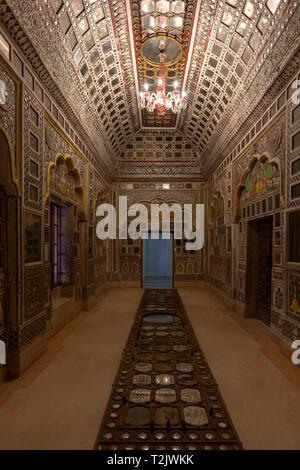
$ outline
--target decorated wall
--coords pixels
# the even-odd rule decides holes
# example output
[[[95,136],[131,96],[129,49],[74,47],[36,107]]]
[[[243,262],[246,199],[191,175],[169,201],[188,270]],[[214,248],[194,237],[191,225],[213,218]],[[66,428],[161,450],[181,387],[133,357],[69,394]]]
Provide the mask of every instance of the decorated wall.
[[[239,154],[225,165],[225,169],[212,177],[207,192],[209,200],[209,229],[210,233],[208,250],[206,260],[207,271],[206,276],[209,283],[226,292],[226,297],[245,316],[247,311],[247,262],[249,262],[249,251],[254,247],[249,245],[249,227],[252,222],[269,219],[272,225],[272,268],[271,291],[271,330],[289,346],[292,340],[300,337],[299,296],[300,286],[299,230],[300,194],[299,190],[300,152],[299,138],[300,120],[299,105],[293,104],[289,90],[285,90],[280,97],[281,107],[280,112],[274,114],[274,104],[270,109],[270,120],[241,154]],[[213,269],[214,253],[219,245],[223,254],[216,262],[219,269]],[[220,216],[219,221],[216,215],[220,208],[224,209],[224,227]],[[280,108],[280,102],[275,103],[275,110]],[[225,204],[218,204],[222,199]],[[222,235],[220,240],[220,230]],[[286,104],[282,107],[285,100]]]
[[[7,139],[11,160],[9,164],[15,193],[1,181],[1,195],[5,208],[0,214],[3,246],[1,252],[13,251],[19,255],[15,262],[18,272],[15,277],[17,303],[13,305],[9,300],[10,290],[8,280],[12,277],[7,264],[1,269],[0,284],[1,311],[0,316],[0,338],[4,340],[9,350],[7,372],[8,377],[18,376],[46,347],[46,339],[84,308],[89,308],[106,285],[110,269],[108,247],[102,245],[95,235],[95,209],[100,200],[110,200],[109,181],[103,177],[78,147],[71,142],[65,132],[53,121],[35,93],[19,80],[13,71],[1,60],[0,73],[0,85],[6,98],[0,109],[1,139]],[[53,285],[51,242],[52,232],[52,203],[58,204],[62,212],[62,238],[64,245],[65,265],[59,269],[66,271],[60,288]],[[16,240],[5,236],[9,226],[7,216],[6,195],[16,196],[15,213],[10,216],[11,221],[15,220]],[[20,149],[22,120],[24,148]],[[5,159],[2,146],[1,159]]]
[[[204,185],[201,183],[174,183],[165,185],[161,183],[115,183],[116,190],[114,194],[114,200],[118,201],[119,196],[127,196],[128,206],[138,203],[142,203],[148,208],[151,203],[158,204],[166,204],[170,206],[175,203],[180,204],[178,205],[204,203]],[[142,279],[142,244],[141,240],[132,240],[118,240],[114,243],[113,256],[113,279],[120,281],[137,281],[140,283]],[[196,281],[203,280],[204,272],[204,255],[203,251],[187,251],[185,248],[185,240],[174,240],[174,253],[173,260],[174,268],[174,282],[176,287],[177,283],[187,281]],[[172,218],[171,220],[171,231],[172,229]],[[166,185],[169,189],[164,189]]]
[[[209,195],[208,202],[208,224],[206,233],[207,263],[207,279],[219,288],[225,291],[231,287],[231,277],[227,270],[228,260],[231,264],[231,248],[226,246],[225,204],[221,192],[212,190]]]
[[[134,139],[129,140],[123,153],[120,157],[117,163],[117,178],[121,180],[131,181],[134,179],[141,179],[147,177],[164,178],[168,181],[181,179],[187,181],[198,181],[202,180],[201,170],[199,162],[199,156],[196,147],[192,146],[190,141],[183,136],[179,131],[171,130],[152,130],[148,129],[137,133]]]
[[[95,215],[98,205],[108,201],[116,205],[118,195],[127,195],[129,205],[135,202],[165,202],[169,204],[175,202],[193,204],[204,201],[204,186],[201,182],[189,181],[164,183],[126,182],[114,183],[94,166],[90,158],[81,149],[82,145],[79,141],[77,146],[62,126],[48,111],[41,99],[40,90],[33,80],[32,87],[20,80],[8,66],[3,66],[0,71],[7,95],[6,107],[2,106],[0,110],[1,125],[11,147],[11,172],[18,202],[15,213],[17,232],[15,229],[18,259],[16,263],[19,282],[16,275],[17,306],[10,305],[15,315],[13,322],[6,306],[7,286],[4,272],[0,280],[0,294],[2,298],[0,325],[0,336],[7,342],[10,352],[11,363],[8,368],[8,375],[12,377],[20,374],[46,349],[47,339],[84,308],[90,308],[104,289],[114,282],[141,284],[142,248],[140,241],[100,241],[96,235],[97,219]],[[174,244],[174,283],[204,280],[204,252],[186,252],[184,240],[176,240]],[[56,285],[53,272],[55,261],[53,251],[54,223],[53,206],[60,208],[63,251],[64,259],[60,268],[62,285]],[[194,151],[184,142],[175,140],[171,143],[174,152],[176,145],[186,146],[187,158],[195,159]],[[20,148],[22,124],[24,147]]]
[[[104,165],[100,155],[94,155],[92,146],[71,124],[48,89],[44,87],[25,60],[20,58],[13,46],[9,65],[0,59],[0,108],[1,174],[8,177],[0,180],[0,233],[10,233],[6,239],[0,237],[0,338],[8,344],[9,376],[17,376],[45,350],[48,337],[68,322],[83,308],[88,309],[108,285],[142,285],[142,244],[140,240],[121,240],[101,241],[96,236],[96,207],[105,201],[117,205],[119,195],[127,195],[129,205],[140,202],[192,204],[206,203],[206,234],[204,251],[190,252],[185,249],[185,240],[174,240],[174,287],[186,282],[204,281],[218,289],[244,316],[246,311],[247,264],[250,248],[248,244],[250,223],[268,217],[272,224],[271,330],[287,343],[300,336],[300,257],[299,253],[300,169],[300,107],[291,101],[291,89],[275,87],[265,99],[270,101],[268,111],[257,109],[251,117],[251,128],[231,155],[224,153],[221,166],[204,182],[198,148],[179,132],[160,130],[138,133],[128,139],[125,151],[116,157],[114,178]],[[55,285],[52,269],[53,205],[59,206],[62,219],[64,254],[63,285]],[[1,261],[1,253],[7,253],[5,260]],[[252,121],[259,115],[258,124]]]

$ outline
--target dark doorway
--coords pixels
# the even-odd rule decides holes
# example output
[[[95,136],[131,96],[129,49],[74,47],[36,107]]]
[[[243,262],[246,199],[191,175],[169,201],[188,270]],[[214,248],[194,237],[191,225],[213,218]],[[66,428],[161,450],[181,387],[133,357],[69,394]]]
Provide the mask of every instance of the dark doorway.
[[[163,239],[161,232],[159,235],[159,239],[151,239],[150,233],[148,239],[143,241],[143,287],[173,287],[173,238],[171,235],[170,239]]]
[[[272,228],[273,220],[271,216],[257,221],[248,222],[247,257],[246,290],[246,317],[251,318],[256,318],[270,327],[271,321],[271,291],[272,269]]]

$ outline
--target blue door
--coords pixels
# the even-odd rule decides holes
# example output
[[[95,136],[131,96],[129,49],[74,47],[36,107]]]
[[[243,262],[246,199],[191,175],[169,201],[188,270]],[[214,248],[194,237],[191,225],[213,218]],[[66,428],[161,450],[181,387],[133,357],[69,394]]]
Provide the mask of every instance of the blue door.
[[[143,287],[173,287],[173,243],[172,234],[170,239],[163,239],[160,233],[160,239],[150,239],[143,241]]]

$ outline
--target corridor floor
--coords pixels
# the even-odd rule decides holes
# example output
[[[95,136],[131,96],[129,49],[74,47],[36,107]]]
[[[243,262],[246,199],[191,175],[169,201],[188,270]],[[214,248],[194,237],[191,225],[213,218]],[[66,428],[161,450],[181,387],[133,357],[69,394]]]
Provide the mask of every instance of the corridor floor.
[[[221,396],[220,391],[196,339],[192,328],[176,289],[147,289],[132,327],[126,346],[123,351],[119,369],[96,441],[95,449],[103,450],[241,450],[242,446]]]
[[[20,379],[0,385],[0,449],[92,449],[119,364],[122,352],[129,334],[143,291],[142,289],[122,289],[111,291],[91,310],[80,315],[50,340],[48,350]],[[215,295],[204,289],[181,289],[179,292],[197,338],[220,388],[222,395],[245,449],[300,449],[300,373],[280,353],[264,329],[255,320],[243,320],[238,314],[229,311]]]

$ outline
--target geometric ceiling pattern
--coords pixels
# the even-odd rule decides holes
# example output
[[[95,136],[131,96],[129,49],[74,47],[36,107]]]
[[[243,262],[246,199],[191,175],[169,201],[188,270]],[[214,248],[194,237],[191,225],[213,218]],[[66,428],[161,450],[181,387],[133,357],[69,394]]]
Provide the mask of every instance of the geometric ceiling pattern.
[[[93,107],[100,128],[104,136],[108,139],[115,154],[118,155],[128,138],[132,136],[132,122],[126,98],[126,92],[123,80],[123,72],[120,64],[118,46],[114,40],[114,28],[111,18],[111,10],[108,2],[93,0],[86,2],[82,0],[74,0],[67,2],[60,0],[47,0],[51,17],[70,55],[81,85],[86,91],[87,98]],[[118,12],[113,10],[115,16]]]
[[[193,19],[196,6],[195,2],[191,0],[185,1],[162,1],[142,0],[131,2],[132,18],[137,59],[139,86],[139,90],[144,90],[144,85],[147,85],[150,93],[155,92],[157,87],[159,68],[159,43],[161,39],[168,41],[167,46],[165,63],[166,65],[166,92],[172,92],[175,82],[178,91],[182,91],[182,81],[185,68],[188,47],[192,30]],[[153,113],[143,110],[142,115],[142,124],[146,127],[174,127],[176,123],[176,116],[170,110],[162,117],[158,117],[157,113]]]
[[[199,149],[202,154],[216,129],[224,117],[233,106],[235,101],[242,96],[263,62],[261,54],[265,50],[269,52],[281,30],[276,31],[276,24],[283,14],[284,10],[288,8],[287,2],[280,0],[254,1],[225,0],[226,2],[213,2],[215,5],[211,22],[211,27],[207,35],[208,44],[205,57],[199,68],[196,85],[191,84],[194,99],[190,103],[189,111],[180,122],[185,133]],[[199,37],[206,33],[200,26],[198,32]],[[273,41],[268,42],[273,34]]]
[[[243,123],[275,79],[288,57],[299,44],[299,39],[278,45],[286,32],[286,27],[299,5],[298,0],[208,0],[186,1],[169,0],[0,0],[1,4],[7,4],[28,37],[49,74],[63,95],[98,152],[100,158],[112,171],[116,171],[119,162],[126,159],[128,145],[132,145],[137,135],[151,131],[158,133],[175,132],[184,137],[192,149],[191,167],[194,172],[195,155],[200,169],[212,164],[222,146],[226,149],[234,134]],[[166,87],[169,92],[176,81],[179,92],[187,92],[187,109],[176,115],[169,112],[162,118],[139,107],[139,95],[146,83],[155,92],[158,76],[157,66],[153,65],[153,52],[149,46],[158,35],[170,39],[181,49],[178,59],[167,67]],[[270,66],[265,75],[266,64],[270,62]],[[160,143],[155,137],[156,147]]]
[[[124,156],[124,161],[131,163],[135,161],[149,161],[153,163],[165,161],[165,162],[170,161],[172,162],[177,161],[186,161],[197,160],[197,156],[193,150],[191,145],[186,138],[178,133],[159,135],[150,130],[146,132],[137,133],[135,139],[128,144]]]
[[[206,175],[210,174],[216,162],[220,163],[220,158],[224,159],[247,133],[259,117],[261,112],[265,112],[270,102],[270,98],[274,92],[279,93],[282,87],[287,84],[284,80],[290,80],[294,75],[296,70],[292,65],[292,61],[295,65],[299,61],[296,57],[300,47],[300,3],[296,0],[271,0],[254,2],[257,13],[253,15],[250,25],[250,31],[245,37],[245,41],[236,55],[236,61],[230,69],[231,73],[237,73],[239,65],[245,69],[238,84],[238,90],[233,90],[233,94],[218,123],[213,130],[212,136],[202,133],[203,143],[199,143],[202,167]],[[216,21],[212,30],[212,35],[207,52],[206,65],[212,55],[212,48],[221,42],[216,38],[218,22]],[[246,66],[242,56],[247,49],[252,53],[252,58]],[[201,76],[196,91],[197,97],[202,85]],[[192,108],[189,118],[195,114]],[[236,35],[236,33],[233,25],[232,34]],[[283,71],[290,70],[291,76]],[[186,115],[186,122],[189,124],[190,120]],[[266,26],[263,30],[262,21]],[[235,64],[237,69],[233,72]],[[183,132],[187,133],[187,127]]]

